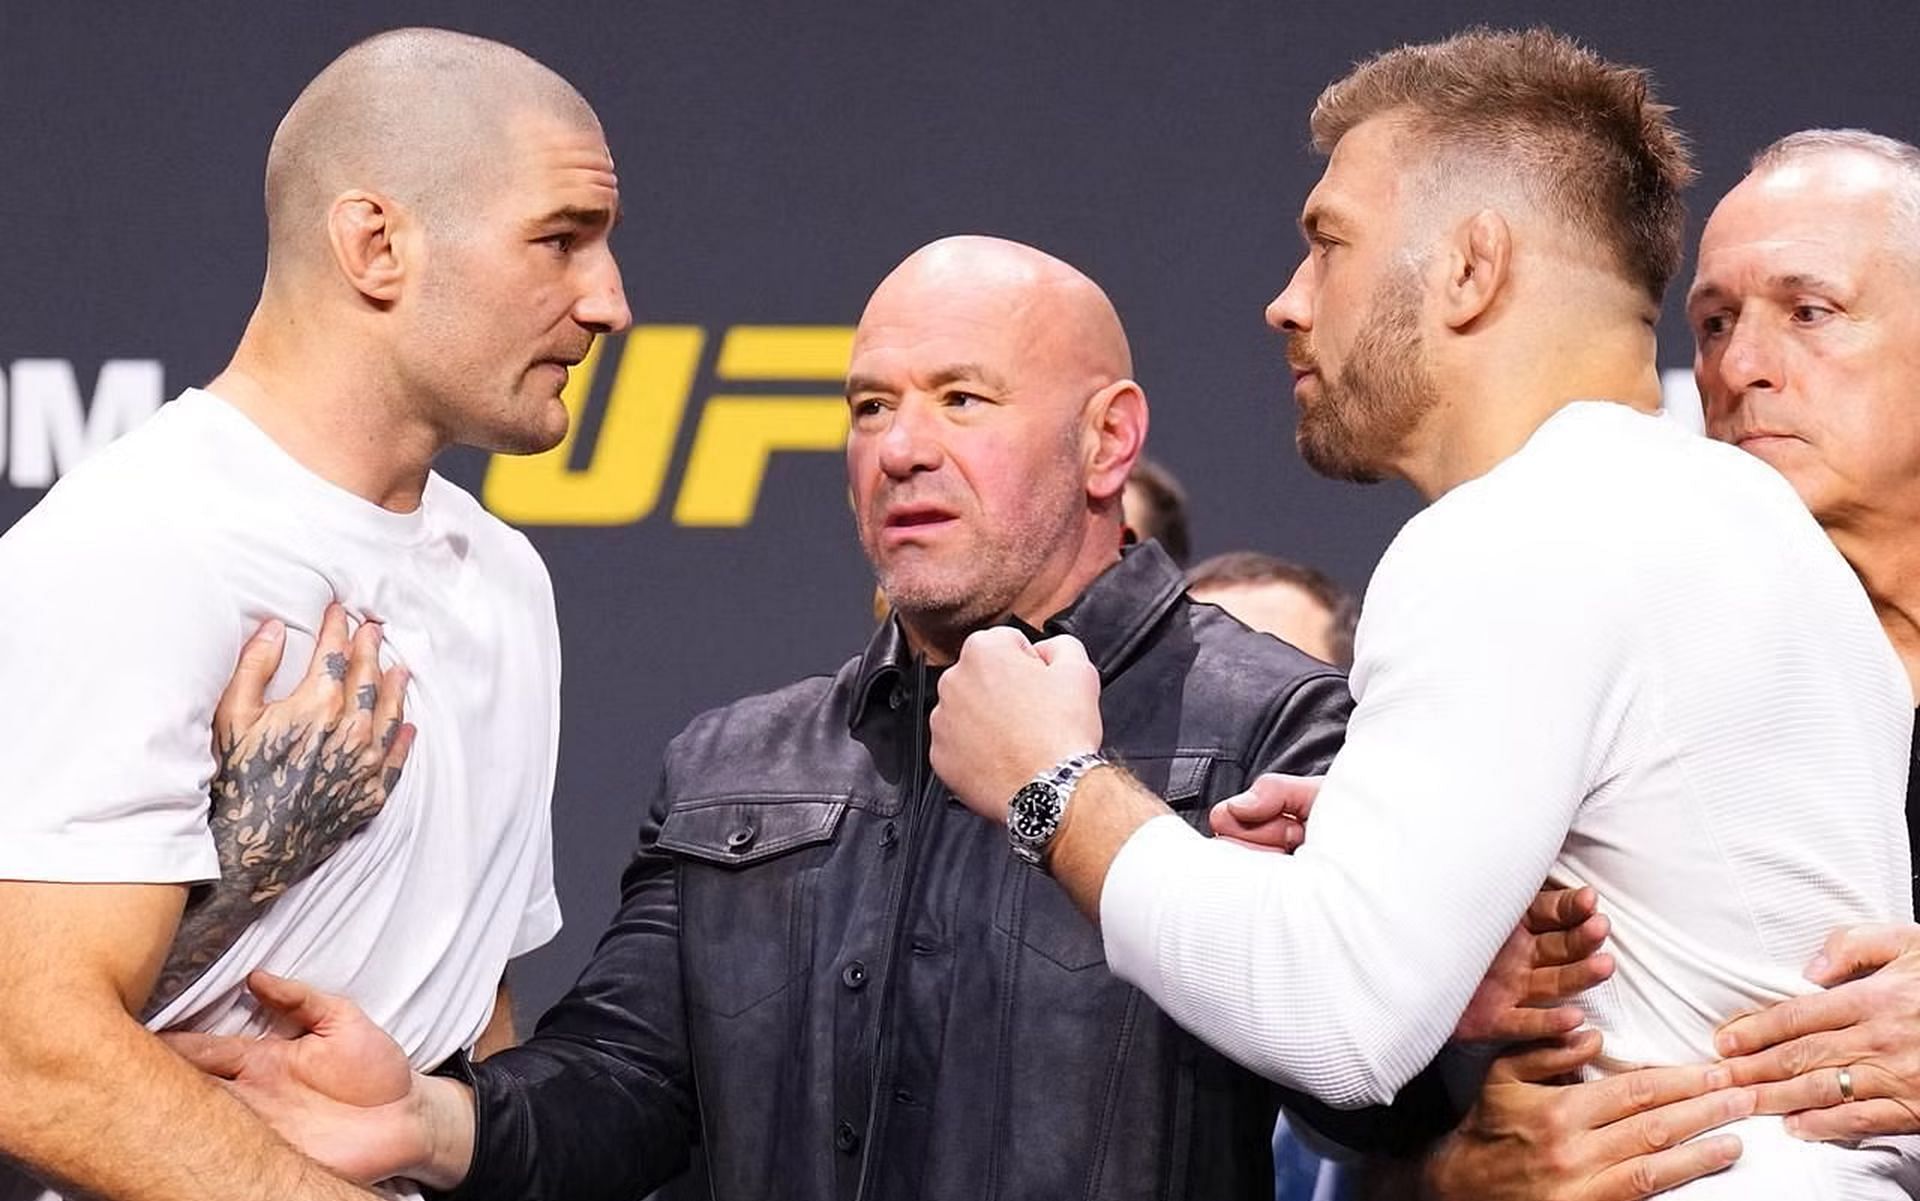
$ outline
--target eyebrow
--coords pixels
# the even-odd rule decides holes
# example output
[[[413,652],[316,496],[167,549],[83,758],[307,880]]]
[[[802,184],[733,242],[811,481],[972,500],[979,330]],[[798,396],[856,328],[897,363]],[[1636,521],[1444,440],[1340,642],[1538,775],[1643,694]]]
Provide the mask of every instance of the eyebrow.
[[[1842,295],[1845,291],[1835,281],[1807,272],[1789,272],[1764,277],[1764,289],[1769,292],[1811,292],[1827,295]],[[1701,301],[1719,299],[1728,295],[1730,290],[1716,281],[1695,286],[1688,294],[1685,303],[1689,308]]]
[[[1331,224],[1337,227],[1339,223],[1338,215],[1322,200],[1311,204],[1304,210],[1298,222],[1299,229],[1304,236],[1310,239],[1325,225]]]
[[[959,363],[946,366],[931,373],[928,380],[930,386],[937,389],[961,381],[976,380],[996,390],[1003,391],[1007,390],[1005,383],[994,373],[978,363]]]
[[[557,208],[536,219],[533,224],[541,227],[564,223],[586,228],[612,228],[618,226],[624,215],[624,209],[618,208],[611,211],[605,208],[567,205]]]
[[[936,390],[960,381],[975,380],[996,391],[1005,392],[1010,390],[998,375],[978,363],[954,363],[939,368],[927,375],[928,390]],[[846,392],[849,398],[862,393],[894,394],[897,390],[889,383],[876,377],[860,375],[849,375],[846,381]]]

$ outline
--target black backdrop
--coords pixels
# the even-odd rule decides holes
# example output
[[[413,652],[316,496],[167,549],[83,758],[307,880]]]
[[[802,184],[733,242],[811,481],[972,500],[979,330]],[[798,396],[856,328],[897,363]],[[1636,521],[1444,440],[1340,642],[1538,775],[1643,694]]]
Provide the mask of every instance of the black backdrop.
[[[608,525],[529,525],[554,575],[568,664],[555,837],[567,930],[517,974],[523,1011],[534,1012],[566,987],[605,919],[663,743],[697,710],[837,664],[865,639],[870,580],[851,535],[838,456],[817,451],[774,454],[747,524],[703,527],[674,520],[700,420],[715,393],[821,394],[797,366],[777,382],[742,385],[717,354],[729,327],[850,325],[871,285],[907,250],[939,234],[983,230],[1035,242],[1082,266],[1108,287],[1133,335],[1139,375],[1154,403],[1153,450],[1190,485],[1199,552],[1258,546],[1322,565],[1357,587],[1414,501],[1403,488],[1356,489],[1313,479],[1293,458],[1284,367],[1260,314],[1297,259],[1293,217],[1318,168],[1305,148],[1305,113],[1319,88],[1369,51],[1474,24],[1554,23],[1610,55],[1650,66],[1701,153],[1694,227],[1758,145],[1798,126],[1855,123],[1911,139],[1920,133],[1920,6],[1907,3],[1478,4],[1375,0],[1362,4],[1219,3],[867,4],[298,2],[234,5],[0,3],[0,455],[0,529],[39,497],[63,370],[103,412],[206,380],[222,366],[256,296],[264,233],[257,195],[265,148],[281,112],[316,69],[358,37],[402,23],[445,24],[522,46],[572,79],[599,109],[620,167],[629,221],[614,235],[639,323],[703,328],[707,338],[669,454],[660,502],[642,520]],[[1662,335],[1663,366],[1688,364],[1686,332],[1670,310]],[[478,455],[453,455],[444,470],[476,490],[488,465]],[[746,426],[771,421],[766,406],[742,411]]]

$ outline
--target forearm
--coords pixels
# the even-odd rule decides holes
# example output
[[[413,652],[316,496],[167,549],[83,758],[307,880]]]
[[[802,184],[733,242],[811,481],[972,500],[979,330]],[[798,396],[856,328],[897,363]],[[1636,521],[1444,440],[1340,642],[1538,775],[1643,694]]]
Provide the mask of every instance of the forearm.
[[[466,1113],[451,1108],[451,1088],[433,1100],[434,1120],[444,1123],[417,1178],[457,1201],[625,1201],[647,1193],[685,1170],[693,1131],[690,1098],[624,1055],[543,1030],[532,1039],[473,1066],[471,1090],[457,1084]]]
[[[454,1190],[468,1178],[475,1154],[476,1123],[474,1090],[462,1081],[435,1076],[419,1076],[410,1106],[413,1127],[419,1139],[421,1158],[405,1175],[427,1187],[438,1190]]]
[[[454,1196],[463,1201],[624,1201],[646,1194],[683,1170],[698,1126],[681,977],[679,881],[674,859],[653,847],[669,804],[663,791],[654,801],[640,831],[640,850],[622,878],[622,903],[573,990],[541,1018],[531,1038],[521,1045],[505,1049],[472,1067],[470,1166]]]
[[[113,1201],[329,1201],[373,1201],[373,1195],[337,1179],[287,1146],[234,1100],[171,1053],[123,1012],[110,1012],[86,999],[66,998],[56,1020],[8,1007],[0,1042],[0,1151],[63,1189]]]
[[[1443,1064],[1449,1052],[1443,1051],[1440,1057],[1398,1091],[1391,1105],[1339,1110],[1302,1094],[1288,1093],[1281,1099],[1296,1130],[1305,1129],[1324,1143],[1333,1144],[1382,1168],[1391,1161],[1418,1160],[1440,1139],[1459,1123],[1465,1108],[1454,1101]]]
[[[1470,924],[1414,946],[1407,935],[1421,928],[1424,882],[1375,871],[1359,879],[1335,865],[1260,852],[1201,837],[1182,822],[1155,821],[1137,831],[1114,862],[1102,897],[1101,916],[1109,967],[1142,989],[1176,1022],[1252,1070],[1341,1108],[1387,1104],[1437,1053],[1495,948]]]
[[[153,1018],[197,980],[228,950],[265,907],[265,899],[256,899],[253,882],[223,872],[223,878],[195,894],[184,911],[168,955],[140,1017],[144,1020]]]
[[[1116,857],[1133,834],[1156,817],[1168,815],[1173,811],[1123,769],[1110,766],[1090,772],[1080,783],[1055,836],[1048,860],[1048,870],[1081,910],[1098,924],[1105,881]]]

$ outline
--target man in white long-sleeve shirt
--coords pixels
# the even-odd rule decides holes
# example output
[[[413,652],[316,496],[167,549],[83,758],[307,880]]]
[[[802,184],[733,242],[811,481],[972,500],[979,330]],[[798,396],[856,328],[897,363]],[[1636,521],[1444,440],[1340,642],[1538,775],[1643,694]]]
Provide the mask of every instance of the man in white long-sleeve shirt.
[[[1810,129],[1786,136],[1758,153],[1748,176],[1719,203],[1706,225],[1687,307],[1697,346],[1696,371],[1710,436],[1742,447],[1782,472],[1859,576],[1918,692],[1920,683],[1920,421],[1914,420],[1916,384],[1920,384],[1920,148],[1862,130]],[[1788,1129],[1801,1138],[1835,1140],[1920,1131],[1920,925],[1869,925],[1835,932],[1805,974],[1824,988],[1743,1017],[1720,1030],[1716,1043],[1736,1084],[1753,1084],[1759,1112],[1789,1114]],[[1532,1071],[1556,1052],[1530,1050],[1488,1087],[1475,1114],[1433,1156],[1428,1183],[1438,1201],[1535,1201],[1542,1196],[1645,1196],[1651,1187],[1621,1194],[1594,1179],[1637,1151],[1594,1099],[1613,1081],[1556,1087]],[[1920,776],[1910,771],[1906,801],[1910,848],[1920,827]],[[1662,1106],[1639,1116],[1669,1125],[1685,1112]]]
[[[1542,876],[1597,887],[1610,908],[1617,974],[1587,1000],[1615,1067],[1711,1058],[1713,1028],[1735,1012],[1806,990],[1800,969],[1834,925],[1906,918],[1908,863],[1899,801],[1913,714],[1905,677],[1856,579],[1781,478],[1751,458],[1660,421],[1652,323],[1678,255],[1686,155],[1641,77],[1540,32],[1472,35],[1382,55],[1327,91],[1313,115],[1316,141],[1332,158],[1301,219],[1312,250],[1268,316],[1290,338],[1303,457],[1322,472],[1354,479],[1400,476],[1434,503],[1401,532],[1373,577],[1358,637],[1350,734],[1315,807],[1313,839],[1290,860],[1189,837],[1122,771],[1093,768],[1047,810],[1024,783],[1101,744],[1096,677],[1070,641],[1029,646],[1011,630],[977,634],[943,680],[932,745],[936,770],[963,801],[1041,847],[1060,882],[1103,921],[1108,961],[1182,1023],[1250,1066],[1343,1105],[1387,1098],[1433,1056]],[[1852,1149],[1795,1142],[1772,1117],[1736,1122],[1745,1153],[1732,1171],[1685,1186],[1687,1197],[1901,1197],[1916,1170],[1904,1148],[1883,1142]]]

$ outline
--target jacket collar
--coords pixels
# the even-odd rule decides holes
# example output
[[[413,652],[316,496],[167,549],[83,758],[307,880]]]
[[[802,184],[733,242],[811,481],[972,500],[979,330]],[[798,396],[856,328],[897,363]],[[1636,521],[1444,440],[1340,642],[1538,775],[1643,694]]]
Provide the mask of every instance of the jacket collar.
[[[1105,684],[1125,664],[1186,589],[1184,575],[1157,542],[1149,541],[1123,548],[1120,560],[1100,575],[1073,603],[1036,630],[1013,616],[1003,620],[1034,640],[1066,633],[1081,641]],[[859,662],[848,725],[857,723],[882,687],[891,690],[912,666],[913,654],[896,617],[889,617],[873,634]]]

